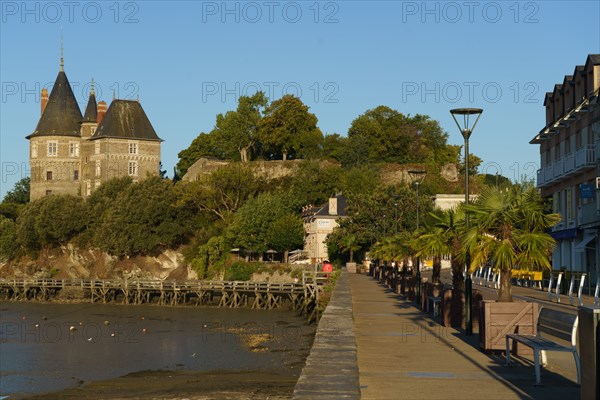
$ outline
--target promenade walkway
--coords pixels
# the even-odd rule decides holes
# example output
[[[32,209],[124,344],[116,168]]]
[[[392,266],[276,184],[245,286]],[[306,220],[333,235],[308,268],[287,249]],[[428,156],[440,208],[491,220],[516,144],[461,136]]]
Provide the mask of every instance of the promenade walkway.
[[[579,399],[579,390],[574,373],[574,364],[572,370],[560,368],[564,363],[553,363],[552,359],[560,355],[551,354],[549,366],[543,370],[543,387],[534,386],[534,374],[532,362],[520,359],[515,367],[505,368],[503,355],[489,355],[479,351],[477,334],[468,337],[461,331],[444,327],[429,315],[417,309],[413,303],[406,301],[368,276],[359,274],[347,274],[351,294],[353,325],[356,347],[361,399],[562,399]]]

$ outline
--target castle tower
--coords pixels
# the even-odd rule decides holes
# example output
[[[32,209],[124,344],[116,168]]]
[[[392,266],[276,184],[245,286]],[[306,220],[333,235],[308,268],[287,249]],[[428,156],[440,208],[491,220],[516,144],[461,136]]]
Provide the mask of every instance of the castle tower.
[[[61,56],[61,67],[49,97],[47,97],[47,89],[42,90],[42,114],[34,132],[27,136],[30,144],[31,192],[30,196],[31,200],[55,193],[62,193],[78,195],[80,186],[79,178],[80,160],[78,151],[80,140],[80,126],[82,119],[82,115],[63,67]]]
[[[162,140],[158,136],[139,101],[114,99],[99,124],[95,133],[89,140],[94,144],[90,160],[93,165],[93,178],[85,182],[84,195],[89,195],[93,189],[106,180],[116,177],[130,176],[134,181],[139,181],[151,175],[159,175],[160,161],[160,148]]]

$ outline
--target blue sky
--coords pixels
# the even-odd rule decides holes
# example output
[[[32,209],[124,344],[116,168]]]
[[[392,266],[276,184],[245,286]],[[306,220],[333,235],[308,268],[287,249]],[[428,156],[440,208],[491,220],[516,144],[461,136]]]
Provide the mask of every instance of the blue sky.
[[[449,143],[462,144],[462,138],[448,111],[456,107],[480,107],[485,111],[470,141],[470,151],[485,160],[480,172],[499,173],[516,181],[522,175],[533,178],[539,166],[538,147],[527,143],[545,124],[543,97],[591,53],[600,53],[600,1],[498,1],[494,2],[378,1],[121,1],[71,1],[29,2],[1,0],[0,35],[0,152],[1,164],[0,197],[13,187],[16,181],[29,173],[27,139],[39,119],[39,89],[53,84],[59,69],[61,26],[64,39],[65,69],[83,113],[91,80],[95,79],[97,97],[108,102],[113,98],[139,98],[159,136],[164,139],[161,159],[170,176],[179,153],[201,132],[211,131],[217,114],[235,108],[238,96],[262,89],[274,100],[287,93],[299,95],[317,116],[322,132],[345,134],[354,118],[377,105],[387,105],[405,114],[426,114],[437,120],[449,134]]]

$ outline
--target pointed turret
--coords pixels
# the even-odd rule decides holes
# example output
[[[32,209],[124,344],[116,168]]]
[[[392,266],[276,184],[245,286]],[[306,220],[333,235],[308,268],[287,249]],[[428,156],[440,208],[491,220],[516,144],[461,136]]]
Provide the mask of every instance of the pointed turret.
[[[83,122],[93,122],[93,123],[97,122],[97,114],[98,116],[97,105],[95,96],[94,83],[92,79],[92,84],[89,97],[88,102],[83,119]]]
[[[51,92],[46,106],[38,123],[34,132],[27,137],[27,139],[40,136],[80,136],[80,124],[83,118],[70,84],[64,71],[59,72]]]

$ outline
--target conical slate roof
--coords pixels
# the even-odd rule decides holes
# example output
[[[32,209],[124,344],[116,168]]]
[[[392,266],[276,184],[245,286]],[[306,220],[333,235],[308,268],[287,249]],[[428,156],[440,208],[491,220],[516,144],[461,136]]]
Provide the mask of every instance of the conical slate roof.
[[[49,97],[48,102],[34,132],[27,137],[27,139],[40,136],[80,136],[80,124],[82,120],[82,115],[65,72],[61,70],[57,77]]]
[[[88,102],[83,119],[83,122],[97,122],[97,105],[95,96],[94,92],[91,92],[89,97]]]
[[[100,124],[91,139],[110,138],[117,138],[147,140],[152,141],[163,141],[157,135],[139,101],[125,100],[113,100]]]

